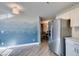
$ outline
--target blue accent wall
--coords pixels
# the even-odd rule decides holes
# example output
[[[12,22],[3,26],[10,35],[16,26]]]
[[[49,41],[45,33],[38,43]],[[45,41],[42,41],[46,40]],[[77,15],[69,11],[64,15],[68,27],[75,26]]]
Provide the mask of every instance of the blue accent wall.
[[[20,18],[22,19],[18,18],[16,19],[10,19],[0,20],[0,47],[12,46],[16,45],[14,46],[19,45],[20,45],[32,43],[35,43],[39,41],[38,38],[38,31],[39,33],[38,28],[39,24],[38,26],[39,20],[40,19],[34,19],[30,18],[32,19],[26,18]]]

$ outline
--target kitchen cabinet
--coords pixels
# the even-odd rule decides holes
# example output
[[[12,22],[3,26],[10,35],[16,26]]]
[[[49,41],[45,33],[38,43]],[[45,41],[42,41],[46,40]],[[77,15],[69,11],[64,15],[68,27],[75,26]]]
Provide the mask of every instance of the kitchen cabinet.
[[[75,43],[74,44],[74,50],[76,54],[76,56],[79,56],[79,44]]]
[[[66,56],[79,56],[79,43],[78,39],[68,38],[67,37],[65,43],[66,41]]]
[[[71,10],[70,15],[71,23],[71,27],[79,27],[79,8],[74,8],[76,9]]]

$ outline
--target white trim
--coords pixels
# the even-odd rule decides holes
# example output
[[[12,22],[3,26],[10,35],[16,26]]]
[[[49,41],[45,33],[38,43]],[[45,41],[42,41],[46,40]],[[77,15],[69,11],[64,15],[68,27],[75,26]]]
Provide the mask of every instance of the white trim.
[[[37,45],[41,44],[38,42],[36,43],[32,43],[19,45],[13,46],[4,47],[0,47],[0,49],[4,49],[13,48],[26,46]]]
[[[38,23],[38,27],[37,25],[38,29],[38,41],[40,45],[41,43],[41,30],[40,21],[40,17],[37,17]]]

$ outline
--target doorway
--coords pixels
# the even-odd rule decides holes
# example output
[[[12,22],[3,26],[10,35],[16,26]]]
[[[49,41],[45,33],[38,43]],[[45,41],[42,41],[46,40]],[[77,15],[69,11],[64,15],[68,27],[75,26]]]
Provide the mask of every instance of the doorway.
[[[48,22],[50,21],[42,18],[40,19],[41,21],[40,20],[41,30],[41,42],[44,42],[48,40]]]

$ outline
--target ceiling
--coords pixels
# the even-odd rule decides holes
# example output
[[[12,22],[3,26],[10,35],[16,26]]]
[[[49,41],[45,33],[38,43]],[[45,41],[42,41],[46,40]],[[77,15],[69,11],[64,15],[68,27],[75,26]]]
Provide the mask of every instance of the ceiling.
[[[17,2],[17,4],[21,5],[24,9],[24,10],[23,14],[27,16],[37,16],[46,17],[53,16],[53,17],[57,15],[57,14],[70,7],[71,6],[75,5],[76,4],[78,3],[76,2],[47,2],[49,3],[45,2]],[[0,2],[0,14],[9,13],[11,12],[10,8],[9,8],[5,5],[10,3],[6,2],[8,3],[4,2]]]

